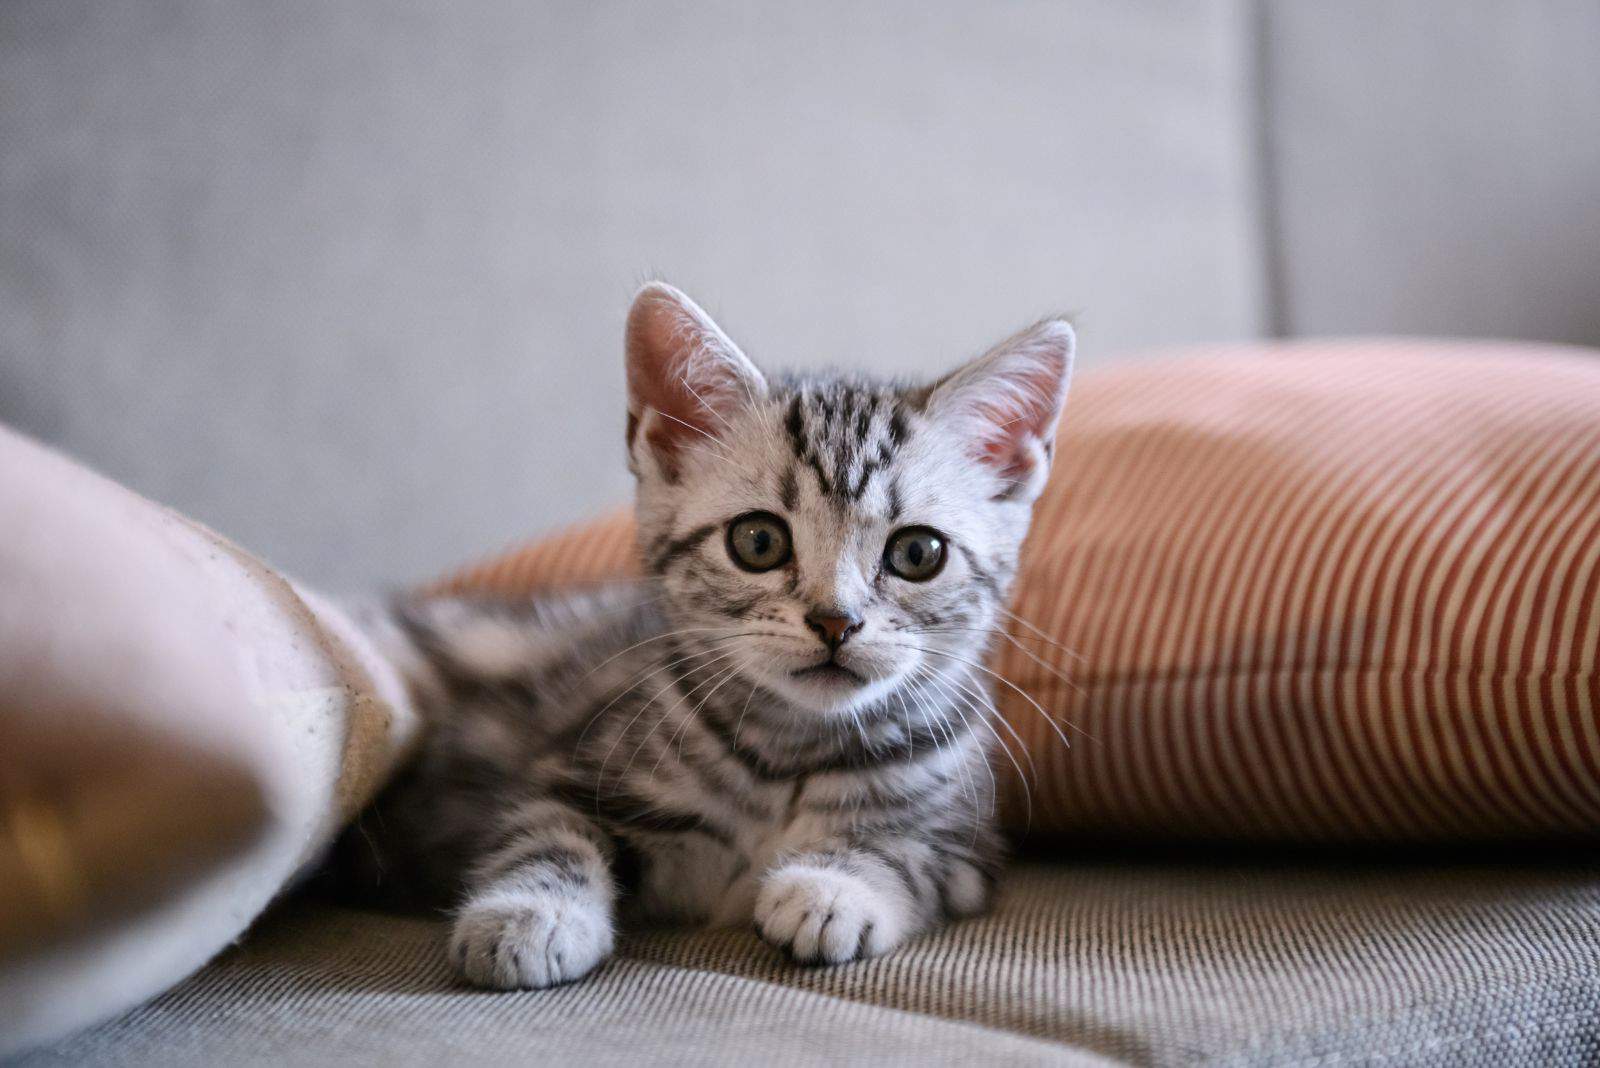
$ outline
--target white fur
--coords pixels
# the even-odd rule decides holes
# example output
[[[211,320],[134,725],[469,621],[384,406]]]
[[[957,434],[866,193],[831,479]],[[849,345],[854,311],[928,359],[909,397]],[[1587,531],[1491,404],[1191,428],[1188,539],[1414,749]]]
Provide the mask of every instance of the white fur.
[[[762,938],[802,961],[835,964],[888,952],[904,939],[909,911],[906,902],[856,874],[819,866],[791,865],[775,869],[764,880],[754,908],[754,922]]]
[[[582,978],[611,954],[615,942],[609,906],[596,898],[513,889],[477,897],[459,912],[453,928],[449,955],[461,973],[473,984],[496,989],[543,988]]]

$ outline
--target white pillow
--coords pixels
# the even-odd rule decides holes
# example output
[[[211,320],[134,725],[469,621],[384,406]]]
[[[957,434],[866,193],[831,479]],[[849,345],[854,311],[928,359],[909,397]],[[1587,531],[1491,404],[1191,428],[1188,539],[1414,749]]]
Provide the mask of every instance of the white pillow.
[[[184,978],[239,935],[376,790],[414,735],[415,718],[394,675],[342,615],[215,534],[0,426],[0,1056],[125,1010]]]

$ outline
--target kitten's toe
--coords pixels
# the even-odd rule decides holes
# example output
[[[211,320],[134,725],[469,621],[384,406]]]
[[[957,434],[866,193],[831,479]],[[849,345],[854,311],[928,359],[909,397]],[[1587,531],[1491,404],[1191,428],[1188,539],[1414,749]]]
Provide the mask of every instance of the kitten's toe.
[[[754,919],[759,935],[800,963],[842,963],[887,952],[900,940],[902,925],[898,919],[897,904],[858,877],[839,871],[809,867],[793,867],[778,870],[767,877],[757,898]]]
[[[582,978],[611,953],[614,941],[611,919],[603,908],[582,900],[515,899],[502,898],[491,902],[472,902],[458,914],[452,934],[450,956],[458,970],[471,984],[494,989],[539,989]]]

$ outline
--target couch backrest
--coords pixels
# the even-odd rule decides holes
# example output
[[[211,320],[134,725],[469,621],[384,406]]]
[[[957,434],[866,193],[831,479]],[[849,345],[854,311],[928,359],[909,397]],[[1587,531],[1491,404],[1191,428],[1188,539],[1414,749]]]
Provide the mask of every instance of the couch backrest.
[[[185,509],[307,578],[341,588],[412,579],[468,554],[622,500],[619,322],[634,284],[658,271],[698,296],[762,361],[931,372],[1046,310],[1077,313],[1087,365],[1165,343],[1295,333],[1421,331],[1600,341],[1600,7],[1577,0],[1499,5],[1267,4],[1206,0],[1156,7],[1106,0],[1006,4],[845,3],[384,3],[14,0],[0,7],[0,418],[64,447],[145,493]]]

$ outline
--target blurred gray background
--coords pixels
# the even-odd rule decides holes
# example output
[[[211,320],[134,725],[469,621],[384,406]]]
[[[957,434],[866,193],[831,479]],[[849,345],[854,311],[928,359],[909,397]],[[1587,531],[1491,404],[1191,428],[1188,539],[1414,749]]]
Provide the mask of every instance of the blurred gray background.
[[[1047,310],[1077,313],[1086,367],[1175,343],[1303,334],[1426,333],[1600,342],[1600,4],[1590,0],[1055,2],[342,2],[8,0],[0,3],[0,418],[207,522],[303,577],[340,590],[407,581],[625,499],[619,336],[627,300],[639,280],[658,273],[694,293],[760,361],[935,372]]]

